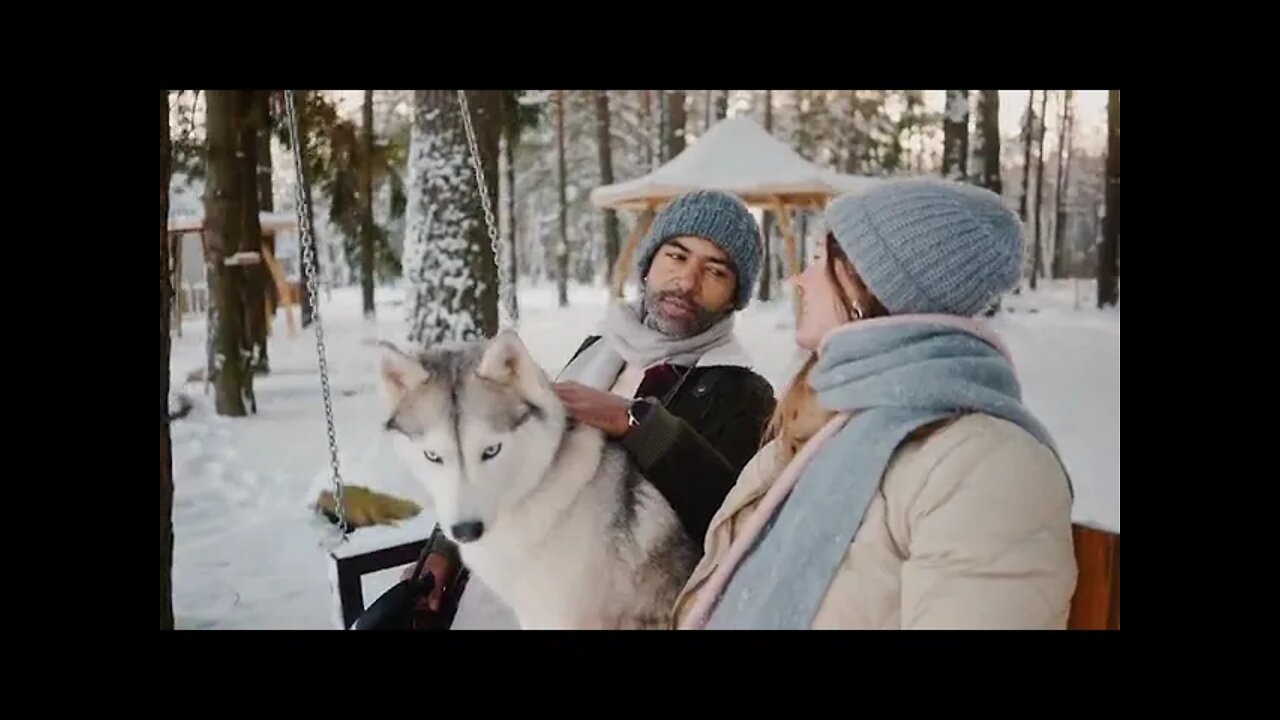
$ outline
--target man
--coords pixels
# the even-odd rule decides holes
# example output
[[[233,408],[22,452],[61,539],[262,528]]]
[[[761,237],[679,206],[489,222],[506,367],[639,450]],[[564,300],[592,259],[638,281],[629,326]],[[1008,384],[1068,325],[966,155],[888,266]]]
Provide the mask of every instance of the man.
[[[599,428],[626,449],[643,473],[661,491],[699,548],[709,524],[745,464],[758,450],[764,427],[775,407],[774,391],[766,379],[749,369],[749,360],[733,333],[734,313],[749,304],[761,256],[761,233],[745,205],[732,195],[714,191],[695,191],[676,198],[660,212],[637,251],[643,296],[636,302],[611,304],[600,333],[587,338],[560,373],[556,388],[572,419]],[[425,565],[438,581],[419,617],[419,627],[448,627],[466,578],[455,547],[437,527]]]

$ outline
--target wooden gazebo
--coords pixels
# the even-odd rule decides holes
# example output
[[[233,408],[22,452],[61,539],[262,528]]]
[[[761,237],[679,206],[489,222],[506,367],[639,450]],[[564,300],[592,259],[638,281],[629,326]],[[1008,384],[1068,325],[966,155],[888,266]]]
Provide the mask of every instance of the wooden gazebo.
[[[285,232],[298,233],[297,219],[292,213],[263,211],[258,215],[262,235],[260,251],[241,252],[227,259],[227,264],[250,264],[265,263],[276,289],[276,296],[285,310],[289,334],[293,335],[297,331],[291,307],[299,302],[280,264],[276,259],[272,239],[276,234]],[[202,213],[170,216],[168,223],[168,232],[172,262],[172,286],[175,290],[174,312],[176,316],[174,326],[177,333],[181,337],[181,321],[184,311],[184,294],[178,290],[182,287],[183,254],[181,238],[188,234],[199,234],[202,253],[207,251],[204,235],[205,219]],[[267,305],[268,331],[271,325],[270,319],[275,310],[269,299]]]
[[[785,143],[771,135],[749,117],[737,116],[719,121],[693,144],[662,166],[642,177],[593,189],[589,199],[598,207],[640,212],[640,216],[619,255],[613,274],[613,293],[620,298],[638,241],[648,230],[656,211],[675,196],[698,189],[715,189],[735,194],[748,205],[775,212],[783,236],[785,260],[789,274],[799,271],[799,259],[790,216],[794,209],[821,209],[832,196],[846,192],[860,192],[881,181],[875,178],[837,173],[807,161]]]

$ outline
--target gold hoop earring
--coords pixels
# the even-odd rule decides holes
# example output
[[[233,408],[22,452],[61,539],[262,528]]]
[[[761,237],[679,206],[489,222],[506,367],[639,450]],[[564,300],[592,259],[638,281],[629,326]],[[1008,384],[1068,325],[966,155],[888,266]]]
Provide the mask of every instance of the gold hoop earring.
[[[865,314],[861,306],[855,303],[853,306],[853,312],[854,320],[861,320],[864,318]]]

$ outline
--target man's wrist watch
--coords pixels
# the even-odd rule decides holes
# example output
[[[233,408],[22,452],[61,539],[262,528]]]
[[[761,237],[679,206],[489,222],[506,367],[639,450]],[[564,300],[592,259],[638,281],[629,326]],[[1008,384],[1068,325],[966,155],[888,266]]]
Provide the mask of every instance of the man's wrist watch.
[[[655,398],[645,397],[633,400],[630,404],[628,410],[628,424],[629,428],[636,428],[641,424],[656,404]]]

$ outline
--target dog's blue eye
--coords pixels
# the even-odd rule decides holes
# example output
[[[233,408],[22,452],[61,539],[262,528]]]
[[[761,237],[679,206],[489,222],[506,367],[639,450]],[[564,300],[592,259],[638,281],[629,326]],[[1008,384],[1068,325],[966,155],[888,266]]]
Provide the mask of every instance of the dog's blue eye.
[[[438,464],[442,464],[442,458],[437,454],[431,451],[425,451],[424,454],[427,460],[434,463]]]
[[[485,448],[482,452],[481,460],[487,460],[493,458],[501,451],[501,444],[499,443]]]

